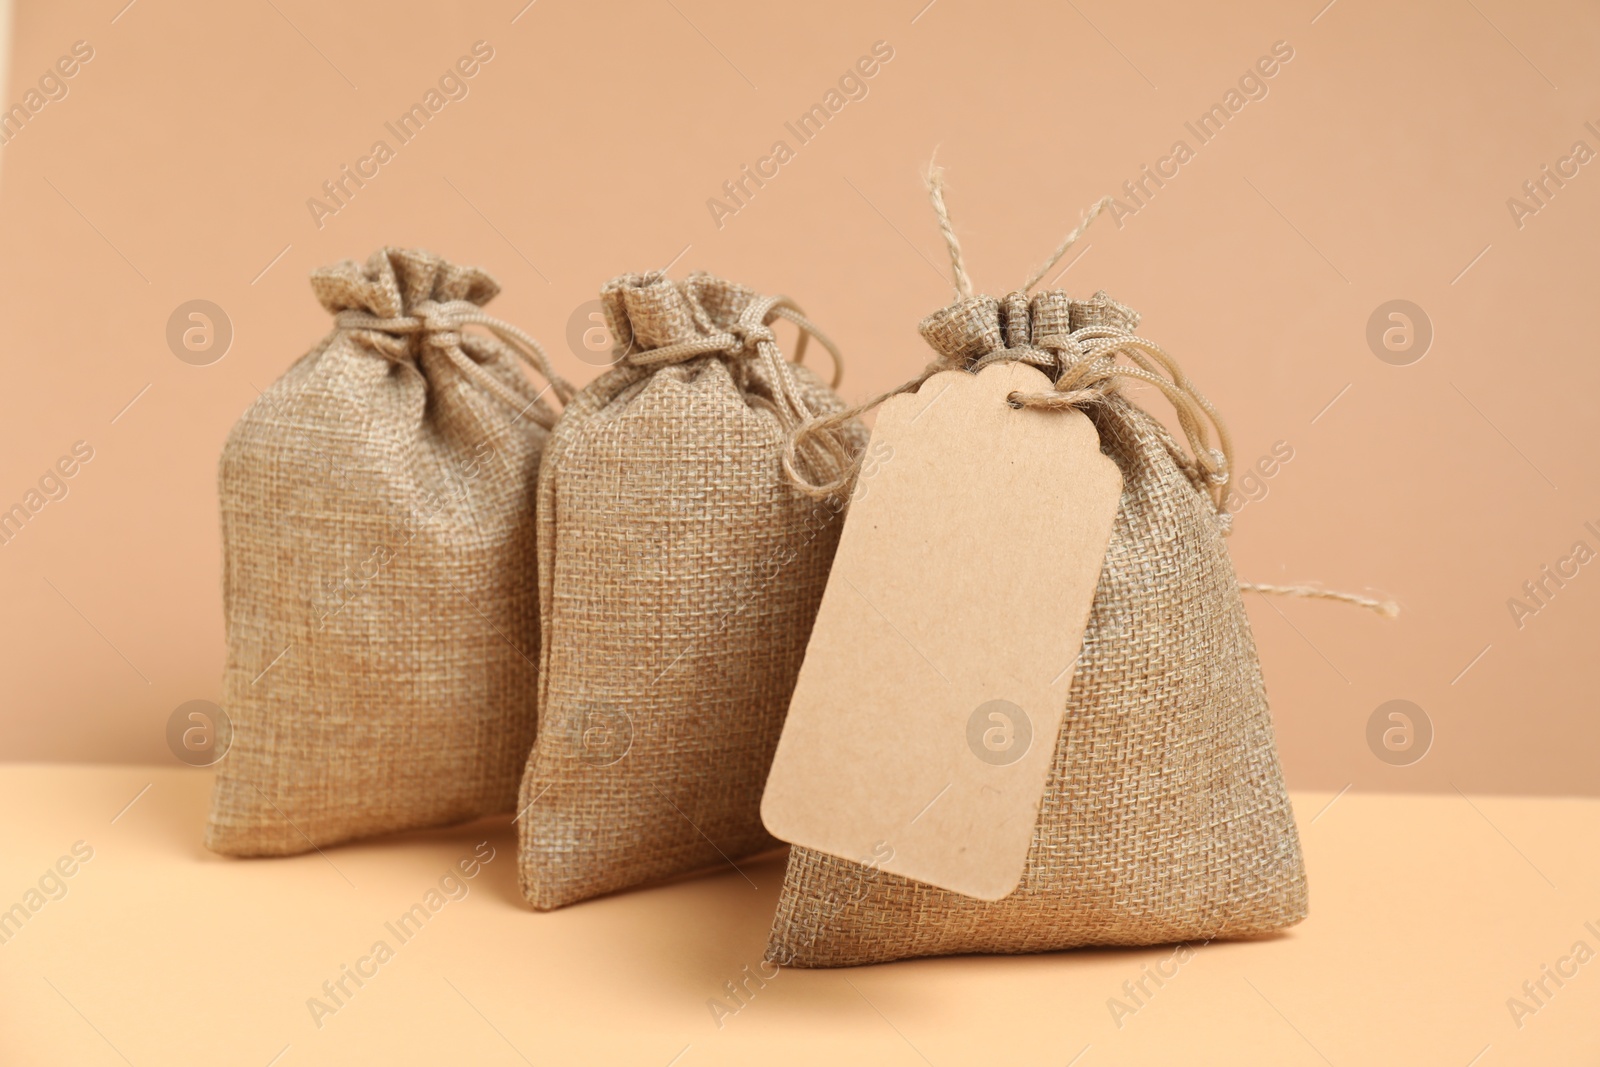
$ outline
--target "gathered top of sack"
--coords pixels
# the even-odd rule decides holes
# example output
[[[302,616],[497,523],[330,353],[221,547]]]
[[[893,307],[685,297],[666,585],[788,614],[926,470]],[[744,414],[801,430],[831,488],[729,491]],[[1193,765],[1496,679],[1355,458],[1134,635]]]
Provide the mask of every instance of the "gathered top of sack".
[[[842,358],[838,349],[787,296],[763,294],[704,272],[695,272],[676,284],[663,271],[619,275],[601,289],[601,300],[618,363],[645,371],[712,355],[727,362],[741,391],[774,413],[787,439],[781,465],[800,484],[815,478],[836,478],[856,462],[858,447],[853,430],[839,419],[797,443],[794,438],[795,429],[819,418],[808,398],[815,388],[796,377],[810,338],[815,337],[833,359],[831,386],[836,389],[842,376]],[[792,363],[782,353],[771,325],[778,317],[794,323],[799,331]]]
[[[315,271],[311,280],[314,293],[325,308],[335,315],[336,326],[370,351],[397,363],[413,363],[425,347],[440,352],[461,371],[520,415],[530,412],[535,421],[549,429],[557,415],[537,395],[530,400],[518,381],[509,382],[486,367],[498,356],[516,355],[539,371],[564,406],[576,390],[555,372],[542,346],[523,330],[483,312],[482,307],[501,291],[498,283],[480,268],[457,266],[426,250],[389,248],[376,250],[363,265],[349,260]],[[467,335],[463,329],[474,324],[485,329],[489,335]]]
[[[1003,358],[1027,362],[1046,371],[1054,382],[1064,358],[1082,358],[1082,335],[1074,336],[1075,331],[1103,328],[1125,334],[1133,332],[1140,320],[1139,313],[1117,302],[1102,290],[1089,300],[1071,300],[1063,290],[1047,290],[1031,296],[1017,291],[1000,300],[986,294],[965,298],[926,317],[918,330],[943,361],[953,367],[973,368],[971,364]]]
[[[1231,518],[1223,504],[1231,461],[1231,441],[1220,416],[1172,357],[1154,343],[1134,334],[1141,315],[1100,290],[1089,300],[1073,300],[1063,290],[1047,290],[1031,295],[1021,289],[999,299],[988,295],[968,295],[926,317],[918,329],[937,357],[915,379],[848,409],[802,421],[790,438],[789,449],[803,452],[815,437],[878,406],[889,397],[918,389],[935,374],[956,369],[976,373],[997,361],[1022,361],[1043,371],[1054,388],[1036,393],[1012,392],[1006,401],[1013,406],[1051,410],[1090,409],[1110,402],[1124,382],[1137,381],[1153,385],[1172,404],[1191,454],[1173,448],[1173,458],[1191,481],[1211,498],[1220,523],[1227,530]],[[816,498],[847,490],[858,471],[852,466],[830,481],[792,477],[797,488]]]
[[[1010,405],[1056,410],[1087,408],[1106,403],[1126,381],[1153,384],[1171,403],[1190,448],[1189,456],[1173,449],[1173,459],[1197,487],[1211,497],[1220,523],[1226,531],[1231,517],[1223,504],[1231,465],[1231,442],[1219,414],[1167,352],[1134,333],[1141,315],[1099,290],[1090,300],[1073,300],[1062,290],[1045,290],[1032,296],[1017,290],[1000,299],[984,295],[969,296],[926,317],[918,328],[938,357],[925,373],[961,368],[975,373],[997,361],[1022,361],[1043,371],[1055,387],[1047,392],[1010,394]],[[1212,446],[1211,431],[1217,435],[1217,447]]]
[[[500,285],[480,268],[457,266],[428,251],[387,247],[372,253],[362,265],[350,259],[312,272],[312,290],[325,309],[334,314],[354,310],[385,320],[413,315],[424,305],[463,301],[482,307],[500,293]]]
[[[748,288],[704,272],[695,272],[676,284],[661,271],[642,274],[633,273],[616,276],[601,289],[601,301],[617,355],[638,367],[686,361],[708,353],[732,357],[764,355],[763,346],[777,346],[771,323],[776,318],[786,318],[801,328],[793,362],[802,362],[809,337],[815,336],[831,354],[835,368],[831,385],[837,387],[842,371],[841,355],[831,341],[806,319],[798,306],[785,296],[764,296]]]

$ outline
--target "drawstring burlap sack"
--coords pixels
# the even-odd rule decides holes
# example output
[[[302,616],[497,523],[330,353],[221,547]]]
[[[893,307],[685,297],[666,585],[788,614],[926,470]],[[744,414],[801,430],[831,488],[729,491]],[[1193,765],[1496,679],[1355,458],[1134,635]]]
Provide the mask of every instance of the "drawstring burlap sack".
[[[312,274],[312,289],[335,320],[335,330],[269,388],[232,429],[221,458],[219,482],[224,546],[224,604],[227,644],[222,707],[231,721],[232,745],[219,767],[205,845],[231,855],[283,855],[374,834],[450,823],[512,809],[520,767],[533,738],[538,638],[533,492],[538,464],[554,413],[519,370],[519,356],[538,366],[560,399],[570,395],[532,339],[480,310],[500,289],[488,275],[421,251],[384,249],[360,265],[348,261]],[[492,332],[484,337],[461,332],[474,323]]]
[[[996,360],[1022,360],[1040,368],[1056,383],[1054,392],[1011,396],[1013,406],[1081,409],[1096,426],[1102,450],[1122,471],[1123,488],[1020,887],[998,903],[980,901],[805,848],[793,848],[768,948],[769,960],[794,967],[846,966],[941,954],[1030,952],[1090,945],[1138,945],[1257,935],[1295,924],[1307,914],[1306,884],[1297,833],[1282,777],[1255,645],[1224,538],[1229,515],[1222,505],[1230,449],[1220,418],[1164,351],[1132,333],[1139,316],[1103,294],[1078,302],[1057,290],[1025,295],[1044,270],[1003,301],[971,294],[947,225],[962,300],[926,319],[919,328],[939,358],[906,391],[940,370],[978,369]],[[1120,389],[1130,383],[1151,386],[1173,404],[1192,455]],[[1040,545],[1041,595],[1049,595],[1049,545]],[[800,441],[828,425],[822,418],[801,430]],[[1220,448],[1211,447],[1208,426],[1217,430]],[[827,483],[808,483],[814,491],[837,491]]]
[[[541,471],[537,507],[541,630],[538,737],[528,761],[519,799],[520,881],[529,904],[544,910],[659,878],[732,862],[776,845],[758,816],[761,794],[834,552],[843,501],[811,500],[788,484],[781,462],[786,439],[803,420],[844,408],[833,391],[780,352],[771,325],[780,316],[800,327],[799,361],[808,333],[835,350],[792,304],[701,273],[677,283],[657,273],[617,277],[600,294],[620,362],[576,395],[551,437]],[[814,476],[828,479],[847,466],[866,435],[853,419],[813,438],[797,462]]]

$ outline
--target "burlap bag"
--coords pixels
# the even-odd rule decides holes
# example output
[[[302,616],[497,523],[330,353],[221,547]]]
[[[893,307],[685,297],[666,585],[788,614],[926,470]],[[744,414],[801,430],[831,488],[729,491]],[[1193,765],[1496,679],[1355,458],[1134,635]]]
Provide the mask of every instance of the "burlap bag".
[[[620,362],[576,395],[552,435],[541,471],[537,505],[541,642],[538,738],[529,757],[519,800],[520,884],[530,905],[545,910],[644,882],[734,861],[778,844],[761,826],[760,797],[837,541],[841,503],[810,500],[787,483],[782,463],[785,440],[799,420],[844,407],[835,394],[803,367],[785,361],[769,325],[777,316],[793,320],[806,332],[828,342],[788,303],[700,273],[677,284],[658,274],[622,276],[605,285],[601,297]],[[866,436],[853,421],[803,460],[819,473],[839,466]]]
[[[1255,935],[1289,926],[1306,915],[1306,886],[1296,829],[1280,771],[1257,654],[1224,538],[1227,513],[1220,507],[1226,464],[1196,425],[1214,412],[1165,354],[1131,335],[1138,315],[1104,295],[1083,303],[1056,292],[965,299],[923,321],[921,331],[940,358],[933,368],[977,368],[996,359],[1024,359],[1056,378],[1056,393],[1011,399],[1034,406],[1081,408],[1097,426],[1103,451],[1121,468],[1124,486],[1022,880],[1013,895],[986,903],[800,847],[793,849],[767,952],[772,962],[798,967],[846,966],[937,954],[1030,952],[1088,945],[1136,945]],[[1195,456],[1118,388],[1131,380],[1155,387],[1175,402]],[[1041,545],[1041,580],[1048,586],[1049,548]],[[1119,352],[1134,366],[1113,365]]]
[[[227,649],[222,705],[232,724],[232,746],[219,766],[205,845],[233,856],[286,854],[380,833],[449,823],[512,809],[520,767],[534,736],[538,638],[533,497],[537,467],[554,413],[520,371],[518,354],[537,364],[565,396],[532,339],[479,311],[500,289],[490,276],[420,251],[384,249],[360,265],[349,261],[313,273],[312,289],[337,322],[332,333],[291,367],[241,418],[227,440],[220,463]],[[522,345],[461,333],[475,322]]]

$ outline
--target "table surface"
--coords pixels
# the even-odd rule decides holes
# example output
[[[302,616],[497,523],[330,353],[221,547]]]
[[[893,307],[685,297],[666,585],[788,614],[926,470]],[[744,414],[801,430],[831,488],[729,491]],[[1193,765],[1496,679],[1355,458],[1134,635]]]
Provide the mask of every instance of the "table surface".
[[[842,971],[782,970],[734,1011],[723,986],[759,963],[784,868],[778,855],[727,870],[536,915],[516,890],[514,830],[504,818],[285,859],[229,861],[200,848],[211,778],[206,771],[146,767],[0,765],[0,909],[37,907],[0,948],[0,1062],[7,1064],[144,1064],[623,1063],[656,1067],[743,1063],[1022,1064],[1437,1064],[1452,1067],[1600,1062],[1600,801],[1493,797],[1295,794],[1311,883],[1311,918],[1280,938],[1203,946],[924,960]],[[476,849],[493,857],[402,944],[388,928]],[[322,987],[358,965],[370,975],[337,1005]],[[378,940],[391,944],[389,959],[369,959]],[[1130,998],[1123,985],[1142,980],[1149,993]]]

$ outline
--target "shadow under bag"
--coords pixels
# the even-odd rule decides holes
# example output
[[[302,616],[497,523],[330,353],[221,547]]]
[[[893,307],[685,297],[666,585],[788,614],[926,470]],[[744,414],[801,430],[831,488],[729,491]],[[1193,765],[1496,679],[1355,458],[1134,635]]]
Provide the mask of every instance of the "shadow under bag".
[[[231,720],[232,746],[220,765],[204,844],[213,851],[244,856],[287,854],[386,832],[447,824],[512,809],[521,764],[533,739],[538,630],[532,486],[553,414],[520,370],[519,356],[539,366],[560,398],[568,394],[531,338],[480,311],[500,289],[489,275],[421,251],[383,249],[360,265],[349,261],[313,273],[311,287],[337,326],[248,409],[228,437],[220,465],[227,646],[223,706]],[[475,324],[520,345],[461,331]]]
[[[1020,886],[1002,901],[984,902],[802,847],[793,848],[767,954],[780,965],[828,968],[955,953],[1020,953],[1093,945],[1138,945],[1257,935],[1291,926],[1307,914],[1306,884],[1299,842],[1279,764],[1258,658],[1224,536],[1226,516],[1220,505],[1224,468],[1215,456],[1188,457],[1164,427],[1115,388],[1111,361],[1121,349],[1158,350],[1132,335],[1138,315],[1102,294],[1086,302],[1049,290],[1031,298],[970,296],[920,324],[943,369],[978,367],[1002,358],[1024,360],[1049,373],[1059,389],[1083,381],[1104,392],[1080,407],[1098,430],[1102,450],[1121,469],[1123,488]],[[1041,545],[1041,592],[1048,594],[1049,545]],[[1179,371],[1162,389],[1192,390]]]

